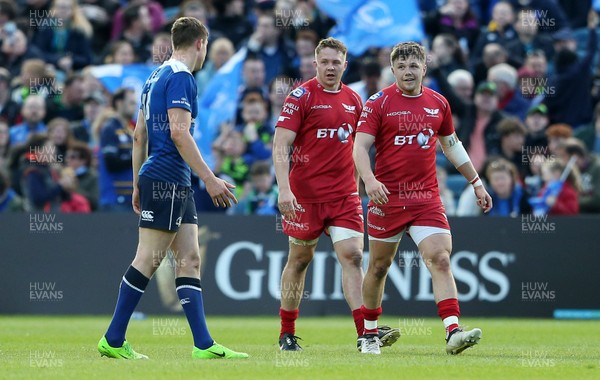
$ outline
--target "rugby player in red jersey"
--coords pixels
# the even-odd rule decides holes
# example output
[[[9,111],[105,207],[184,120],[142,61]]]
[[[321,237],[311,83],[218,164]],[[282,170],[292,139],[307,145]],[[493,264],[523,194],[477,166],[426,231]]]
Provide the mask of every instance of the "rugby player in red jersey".
[[[316,77],[304,83],[290,93],[283,106],[276,127],[273,145],[273,157],[279,192],[278,206],[281,213],[284,233],[289,236],[289,256],[281,280],[281,328],[279,340],[280,349],[286,351],[301,351],[295,332],[295,322],[298,316],[300,302],[304,294],[304,285],[307,268],[313,258],[317,242],[322,232],[326,232],[331,238],[335,252],[342,268],[342,284],[345,297],[352,311],[358,336],[357,345],[361,345],[364,326],[364,321],[361,310],[362,300],[361,290],[363,277],[362,262],[364,223],[361,202],[358,192],[352,149],[357,124],[362,108],[361,98],[352,90],[340,82],[347,65],[346,56],[347,49],[339,40],[328,38],[321,41],[315,49]],[[381,327],[380,340],[384,345],[390,345],[398,339],[400,330]]]
[[[396,44],[391,53],[391,64],[396,83],[371,96],[365,105],[359,121],[353,155],[355,163],[370,199],[367,220],[370,254],[368,268],[363,284],[365,335],[361,353],[380,354],[377,321],[382,311],[381,306],[386,277],[403,233],[407,231],[417,246],[425,264],[431,273],[435,302],[446,329],[446,351],[450,354],[457,354],[477,343],[481,337],[481,329],[465,331],[460,327],[458,318],[460,314],[456,287],[450,266],[450,254],[452,247],[450,229],[440,197],[436,177],[436,145],[439,140],[445,155],[473,187],[480,207],[486,212],[492,208],[492,199],[486,191],[464,148],[455,133],[449,104],[441,94],[421,85],[426,71],[425,53],[422,46],[413,42]],[[368,152],[373,143],[376,149],[376,165],[373,173]]]

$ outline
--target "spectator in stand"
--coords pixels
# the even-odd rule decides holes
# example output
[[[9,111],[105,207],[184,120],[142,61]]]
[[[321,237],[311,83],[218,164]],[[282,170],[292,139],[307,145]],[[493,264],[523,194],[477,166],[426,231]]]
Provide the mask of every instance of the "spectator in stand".
[[[237,49],[241,47],[243,41],[253,33],[253,26],[246,18],[244,12],[244,0],[222,0],[213,2],[213,5],[216,11],[216,16],[210,24],[211,31],[219,32],[230,40]]]
[[[525,61],[523,67],[527,70],[533,73],[536,78],[546,78],[548,75],[548,64],[547,60],[546,55],[543,50],[534,50],[526,55]]]
[[[297,72],[299,72],[300,66],[300,62],[301,58],[306,56],[310,56],[314,57],[314,51],[318,43],[319,38],[316,32],[310,29],[302,29],[297,31],[295,41],[295,46],[296,56],[292,65],[293,69]]]
[[[153,40],[151,34],[151,21],[149,13],[149,8],[145,5],[135,4],[131,4],[123,11],[123,30],[117,39],[128,41],[132,46],[136,55],[135,62],[145,62],[149,59],[151,59],[151,48]]]
[[[239,203],[231,208],[231,214],[244,215],[276,215],[278,211],[277,201],[278,197],[278,188],[274,181],[274,178],[270,163],[264,162],[256,162],[251,166],[250,173],[250,180],[246,186],[245,192],[239,200]]]
[[[466,69],[465,55],[461,49],[455,36],[447,33],[442,33],[435,36],[432,43],[430,55],[430,60],[436,60],[436,65],[446,76],[451,72],[458,69]]]
[[[170,34],[174,21],[181,17],[193,17],[199,20],[209,31],[208,41],[210,45],[214,39],[222,37],[222,35],[218,32],[209,28],[209,8],[210,1],[202,0],[185,0],[178,5],[179,11],[171,20],[162,26],[161,31]]]
[[[556,156],[558,153],[558,149],[561,144],[565,142],[568,138],[572,137],[573,133],[571,126],[567,124],[551,124],[546,130],[546,134],[548,141],[548,149],[549,155]]]
[[[581,141],[574,138],[570,138],[558,147],[559,156],[564,162],[568,162],[572,157],[576,157],[576,166],[581,175],[581,186],[579,190],[579,209],[581,213],[600,213],[600,156],[588,152],[584,145]]]
[[[445,96],[449,103],[452,111],[455,130],[459,130],[461,125],[470,117],[470,113],[473,112],[473,77],[471,73],[465,70],[459,69],[452,72],[447,76],[435,66],[435,63],[432,59],[428,64],[428,74],[436,81],[439,88],[439,92]],[[438,159],[445,159],[444,155],[439,152]]]
[[[536,197],[529,200],[533,207],[533,213],[536,215],[575,215],[579,213],[578,192],[581,190],[578,169],[574,167],[562,184],[560,178],[565,169],[565,164],[559,160],[552,159],[544,162],[541,167],[541,174],[544,185]]]
[[[56,26],[51,27],[39,26],[33,38],[32,43],[38,47],[43,53],[42,57],[44,61],[53,65],[59,70],[67,75],[84,67],[92,63],[91,39],[93,31],[91,25],[82,12],[78,5],[77,0],[54,0],[52,6],[50,15],[54,18]]]
[[[381,67],[377,61],[369,59],[363,62],[361,68],[361,80],[358,82],[352,83],[347,86],[358,93],[364,105],[369,98],[369,97],[378,92],[380,88]]]
[[[454,35],[458,41],[464,53],[467,54],[473,49],[479,35],[479,26],[477,18],[470,9],[468,0],[447,0],[443,6],[427,15],[424,20],[426,33],[434,37],[441,33],[448,33]]]
[[[17,6],[15,1],[9,0],[0,0],[0,29],[3,29],[6,24],[10,22],[15,22],[17,15]]]
[[[541,175],[541,170],[542,164],[548,160],[548,159],[544,153],[538,151],[534,151],[527,155],[528,172],[523,181],[527,194],[534,195],[539,193],[543,186],[543,181]]]
[[[131,64],[135,62],[135,53],[133,47],[129,41],[123,40],[119,40],[117,41],[113,41],[110,45],[108,54],[105,56],[104,61],[105,64],[117,64],[126,65]]]
[[[60,117],[51,120],[48,124],[47,131],[48,140],[52,143],[55,149],[56,163],[61,165],[65,165],[65,157],[67,152],[68,146],[72,140],[72,133],[69,121],[66,119]]]
[[[43,121],[46,114],[46,105],[44,99],[38,95],[31,95],[26,98],[21,110],[21,113],[23,121],[21,124],[15,125],[10,128],[10,142],[12,147],[13,146],[26,143],[31,134],[46,132],[46,126]]]
[[[95,52],[101,52],[106,46],[107,41],[111,41],[111,27],[114,22],[113,18],[119,6],[119,2],[111,0],[81,0],[79,4],[83,14],[90,23],[92,28],[91,51],[95,56]]]
[[[489,43],[484,47],[482,56],[474,68],[474,77],[475,83],[479,83],[487,79],[489,69],[494,66],[503,63],[507,63],[513,66],[518,67],[516,63],[510,59],[506,50],[504,47],[497,43]]]
[[[95,130],[99,144],[98,160],[99,168],[100,200],[99,207],[101,211],[131,211],[131,199],[133,187],[132,159],[133,127],[133,118],[138,108],[134,90],[121,88],[113,96],[111,104],[112,108],[110,116],[103,121],[101,116],[96,124]]]
[[[505,112],[522,120],[526,118],[526,113],[530,106],[530,102],[519,92],[517,72],[515,68],[505,63],[492,66],[488,72],[488,81],[494,82],[496,84],[499,101],[498,107]]]
[[[510,0],[517,13],[526,12],[530,13],[536,17],[540,28],[540,31],[544,33],[551,33],[555,31],[569,26],[569,21],[566,16],[565,13],[557,1],[539,0]]]
[[[244,61],[242,69],[242,84],[238,90],[237,109],[234,124],[241,121],[242,102],[241,102],[247,91],[256,91],[258,88],[264,98],[268,98],[268,91],[267,82],[265,82],[265,64],[261,59],[252,53],[249,53]]]
[[[81,121],[84,117],[83,106],[83,102],[85,95],[84,81],[82,75],[75,74],[67,78],[62,89],[62,94],[58,94],[58,96],[52,97],[47,100],[47,110],[46,121],[57,117],[61,117],[73,122]]]
[[[9,153],[10,147],[10,136],[8,122],[4,119],[0,118],[0,172],[7,168],[8,164]]]
[[[90,205],[92,211],[96,211],[98,207],[99,195],[98,175],[95,170],[91,167],[92,161],[92,153],[86,144],[78,141],[71,141],[68,147],[65,160],[66,166],[72,169],[77,179],[75,191],[86,198]]]
[[[272,80],[269,86],[269,115],[267,118],[267,125],[273,130],[274,130],[287,95],[293,90],[293,79],[287,76],[279,76]]]
[[[172,47],[170,34],[162,32],[155,35],[154,36],[151,49],[152,53],[151,57],[146,63],[147,65],[156,66],[160,65],[166,61],[171,58],[172,52]]]
[[[597,103],[594,109],[593,121],[587,126],[581,127],[574,131],[574,136],[582,141],[590,152],[600,155],[600,103]]]
[[[24,62],[18,78],[18,84],[14,87],[11,95],[13,100],[19,104],[23,104],[23,102],[30,94],[42,96],[45,100],[50,95],[55,95],[59,93],[59,89],[56,88],[57,81],[52,73],[47,70],[45,62],[40,59],[31,59]]]
[[[457,132],[476,170],[480,172],[488,155],[495,154],[499,152],[499,141],[495,126],[505,117],[498,109],[497,85],[492,82],[483,82],[477,88],[474,100],[474,104],[464,121],[461,121],[461,125]]]
[[[494,204],[493,209],[487,214],[491,216],[516,217],[520,215],[529,213],[531,209],[528,203],[528,196],[519,181],[516,167],[510,162],[502,158],[492,159],[486,170],[486,176],[489,181],[489,192],[492,197]]]
[[[517,62],[519,67],[523,65],[527,54],[537,50],[543,50],[547,57],[552,57],[553,53],[552,39],[546,34],[539,34],[539,27],[540,23],[537,18],[536,13],[533,9],[525,9],[517,12],[517,19],[514,25],[518,38],[507,42],[505,46],[511,58]]]
[[[267,123],[267,105],[264,99],[259,92],[249,92],[242,100],[242,124],[236,127],[243,132],[245,140],[249,145],[250,151],[260,159],[265,159],[270,158],[272,142],[274,131]]]
[[[19,117],[20,111],[20,107],[18,103],[11,99],[10,82],[11,76],[9,72],[4,68],[0,66],[0,119],[4,119],[9,125],[17,124],[17,120]]]
[[[128,15],[125,14],[130,7],[137,5],[142,6],[147,9],[147,11],[144,22],[148,22],[148,31],[154,33],[159,32],[165,23],[165,14],[163,9],[159,2],[147,0],[136,0],[128,2],[121,2],[121,4],[127,4],[117,10],[114,16],[113,20],[111,36],[111,40],[119,39],[124,30],[127,29],[128,21]]]
[[[470,56],[474,58],[479,57],[483,54],[483,48],[490,43],[497,43],[504,46],[507,42],[517,39],[517,35],[513,25],[515,21],[515,13],[512,4],[506,0],[502,0],[495,3],[492,9],[492,18],[485,30],[480,34],[475,47]]]
[[[103,112],[106,102],[101,93],[93,92],[84,99],[83,102],[84,118],[80,121],[71,124],[71,128],[73,133],[73,138],[84,143],[93,148],[97,146],[97,141],[93,138],[92,127],[93,123],[99,116]]]
[[[535,151],[534,147],[539,147],[540,151],[545,150],[548,144],[548,140],[545,132],[549,124],[548,111],[547,107],[543,104],[539,104],[531,107],[528,111],[525,121],[525,125],[527,130],[527,134],[525,140],[525,145],[529,151]]]
[[[549,87],[555,89],[554,94],[545,98],[544,103],[548,106],[550,119],[555,123],[567,123],[575,129],[591,122],[593,111],[592,99],[589,89],[592,82],[592,67],[593,59],[597,49],[597,36],[596,29],[598,25],[598,15],[591,11],[588,20],[589,35],[586,56],[579,60],[576,53],[570,49],[562,49],[555,54],[555,74],[549,78]]]
[[[265,82],[268,83],[279,74],[284,74],[292,70],[291,64],[296,56],[295,46],[293,42],[281,33],[281,28],[276,27],[276,17],[272,14],[261,14],[258,18],[255,32],[250,37],[247,42],[248,50],[252,52],[262,59],[266,68],[265,73]]]
[[[233,56],[235,52],[233,44],[228,39],[223,37],[224,38],[219,38],[213,41],[208,52],[208,59],[201,70],[197,72],[195,76],[198,90],[198,96],[200,97],[209,81],[224,64]]]
[[[452,72],[448,75],[447,80],[453,91],[465,106],[473,105],[473,98],[474,82],[472,74],[466,70],[459,69]],[[454,112],[454,106],[453,109]]]
[[[72,170],[60,170],[56,165],[56,151],[51,141],[43,135],[33,135],[28,141],[29,151],[26,155],[27,164],[22,173],[22,183],[21,187],[24,196],[26,212],[90,212],[89,204],[85,198],[75,193],[76,183],[76,177]]]
[[[0,30],[0,66],[5,68],[9,71],[11,76],[17,77],[21,71],[22,67],[27,60],[39,58],[43,55],[42,51],[32,44],[30,42],[24,32],[16,27],[17,26],[13,23],[10,28],[14,30],[11,34],[7,32],[7,26]]]
[[[243,193],[244,189],[244,185],[247,180],[250,167],[255,161],[252,154],[245,154],[248,150],[248,145],[244,139],[243,132],[238,129],[233,128],[228,124],[221,125],[221,133],[215,141],[213,145],[215,151],[216,163],[216,172],[220,175],[225,175],[232,179],[236,187],[233,193],[239,198]]]
[[[301,56],[300,59],[300,63],[299,72],[300,76],[299,79],[299,83],[303,83],[315,77],[316,73],[314,62],[314,56]]]
[[[525,138],[527,130],[523,124],[519,119],[512,117],[503,119],[497,126],[497,130],[500,140],[500,152],[499,156],[505,159],[513,164],[521,180],[527,173],[528,167],[524,165],[524,148]]]

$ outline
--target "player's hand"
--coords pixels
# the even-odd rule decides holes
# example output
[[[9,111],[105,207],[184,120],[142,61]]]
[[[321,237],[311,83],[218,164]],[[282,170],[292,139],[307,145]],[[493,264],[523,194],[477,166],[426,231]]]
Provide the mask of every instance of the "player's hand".
[[[287,219],[292,220],[296,218],[296,214],[295,210],[298,208],[298,204],[294,194],[289,190],[280,191],[278,198],[278,207],[281,214]]]
[[[368,181],[363,181],[365,184],[365,190],[370,200],[375,204],[379,204],[379,205],[388,203],[389,200],[387,196],[390,193],[386,186],[377,180],[373,178],[372,180]]]
[[[132,199],[132,203],[133,211],[139,216],[141,212],[140,203],[139,189],[135,185],[133,188]]]
[[[229,190],[235,188],[236,186],[225,181],[215,176],[212,179],[206,182],[206,189],[210,196],[213,201],[214,207],[232,207],[232,202],[237,205],[238,201],[235,195]]]
[[[477,198],[477,204],[483,211],[485,213],[489,212],[492,208],[493,207],[492,200],[491,196],[489,195],[484,186],[478,186],[473,189]]]

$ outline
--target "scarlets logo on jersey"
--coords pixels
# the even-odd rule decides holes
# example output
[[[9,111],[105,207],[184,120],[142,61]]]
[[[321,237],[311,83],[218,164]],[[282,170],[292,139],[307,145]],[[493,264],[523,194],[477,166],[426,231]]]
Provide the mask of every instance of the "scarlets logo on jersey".
[[[372,95],[368,100],[373,101],[374,101],[383,95],[383,91],[381,91],[377,93]]]
[[[356,106],[346,105],[348,104],[341,103],[345,110],[345,112],[348,112],[354,114],[356,109]]]
[[[423,108],[427,114],[426,116],[430,117],[434,117],[437,118],[439,113],[439,109],[432,109],[424,107]]]
[[[306,90],[302,87],[298,87],[290,93],[290,97],[291,96],[298,99],[302,97],[306,92]]]

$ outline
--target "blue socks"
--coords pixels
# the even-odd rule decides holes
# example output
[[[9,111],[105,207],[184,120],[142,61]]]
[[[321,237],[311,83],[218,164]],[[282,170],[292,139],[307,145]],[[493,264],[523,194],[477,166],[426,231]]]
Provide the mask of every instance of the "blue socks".
[[[120,285],[117,303],[112,320],[105,335],[107,341],[110,346],[117,348],[122,346],[125,339],[125,334],[130,318],[143,294],[148,283],[149,279],[131,265],[123,277]]]
[[[177,294],[185,313],[192,332],[194,342],[194,346],[200,349],[207,349],[215,343],[209,333],[204,314],[202,292],[200,280],[198,278],[180,277],[175,280]]]

